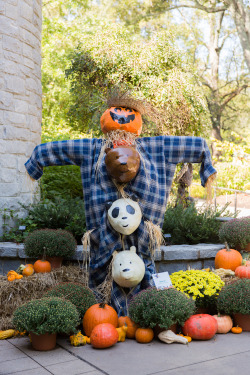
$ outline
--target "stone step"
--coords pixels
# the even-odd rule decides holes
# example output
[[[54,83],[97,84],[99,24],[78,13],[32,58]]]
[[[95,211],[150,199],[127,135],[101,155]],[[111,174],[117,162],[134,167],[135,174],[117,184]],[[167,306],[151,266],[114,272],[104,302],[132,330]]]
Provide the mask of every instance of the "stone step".
[[[156,250],[154,257],[157,272],[163,272],[168,271],[170,274],[180,270],[186,270],[190,268],[195,269],[210,268],[214,267],[214,259],[217,252],[221,249],[225,247],[224,244],[210,244],[200,243],[202,244],[190,245],[177,245],[161,246],[159,250]],[[7,242],[2,242],[0,245],[0,274],[6,275],[9,270],[18,268],[21,263],[30,262],[34,261],[34,259],[27,257],[24,251],[24,244],[19,244]],[[70,259],[70,263],[78,264],[83,262],[85,258],[82,245],[78,245],[75,255]]]

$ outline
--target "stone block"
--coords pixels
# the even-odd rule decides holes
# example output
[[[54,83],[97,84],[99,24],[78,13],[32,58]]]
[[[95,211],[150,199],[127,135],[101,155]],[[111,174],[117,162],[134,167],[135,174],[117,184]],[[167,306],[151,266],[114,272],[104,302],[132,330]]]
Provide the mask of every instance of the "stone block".
[[[21,11],[21,16],[27,20],[31,22],[33,21],[33,7],[29,5],[24,2],[22,2]]]
[[[187,268],[187,263],[185,262],[157,262],[156,268],[158,273],[163,272],[169,272],[169,274],[171,274],[178,271],[182,270],[186,270]]]
[[[6,17],[11,18],[9,19],[17,20],[18,16],[18,7],[16,7],[16,6],[12,4],[6,3],[5,6],[5,13]]]
[[[82,245],[78,245],[76,251],[74,255],[71,259],[77,261],[84,261],[86,260],[86,256],[88,257],[88,251],[86,255],[86,253],[87,252],[83,252],[83,247]]]
[[[19,39],[6,35],[3,35],[3,49],[13,52],[21,54],[21,44],[19,40]]]
[[[22,48],[23,54],[23,55],[31,59],[32,59],[34,48],[35,47],[28,45],[30,44],[24,43],[23,44]]]
[[[198,253],[197,249],[193,246],[185,245],[173,245],[169,246],[162,246],[163,254],[163,258],[164,260],[168,260],[191,259],[198,259]]]
[[[3,167],[16,169],[17,165],[17,157],[14,155],[1,155],[0,161],[0,165],[1,169]]]
[[[25,82],[26,86],[26,90],[27,88],[28,90],[37,92],[37,86],[38,88],[40,84],[41,83],[36,80],[32,78],[27,78]]]
[[[226,247],[225,246],[224,244],[198,244],[197,246],[199,253],[199,257],[202,258],[211,258],[215,257],[218,251]]]
[[[215,268],[215,264],[214,259],[205,259],[203,262],[203,268],[208,268],[213,269]]]
[[[28,58],[24,57],[23,62],[24,65],[32,69],[34,69],[34,61]]]
[[[161,261],[163,257],[162,254],[162,250],[160,249],[156,249],[154,255],[154,260],[157,261]]]
[[[14,61],[20,64],[22,64],[22,60],[23,58],[21,54],[15,53],[8,51],[4,51],[4,56],[6,60],[10,61]]]
[[[19,195],[20,190],[20,186],[16,183],[0,183],[0,187],[1,197],[14,197]]]
[[[0,109],[14,110],[14,98],[13,94],[2,90],[0,92]]]
[[[24,100],[21,100],[15,99],[15,111],[20,113],[27,114],[29,106],[28,102]]]
[[[6,82],[7,82],[6,86],[7,90],[11,91],[12,93],[23,94],[25,93],[25,81],[24,79],[17,76],[9,75],[7,75],[6,78]]]
[[[0,179],[0,183],[12,183],[16,182],[16,170],[14,169],[5,168],[1,168]]]
[[[4,1],[0,1],[0,15],[4,15],[5,13],[5,6]]]
[[[2,35],[6,35],[12,37],[18,37],[19,33],[19,28],[13,23],[15,22],[10,22],[10,19],[6,17],[5,16],[0,14],[0,34]]]
[[[3,64],[2,65],[1,69],[5,74],[18,75],[19,75],[20,68],[19,70],[20,65],[16,62],[8,60],[5,59]]]
[[[2,243],[0,243],[0,257],[6,257],[11,258],[15,257],[14,258],[18,257],[18,245],[14,243],[4,242]]]

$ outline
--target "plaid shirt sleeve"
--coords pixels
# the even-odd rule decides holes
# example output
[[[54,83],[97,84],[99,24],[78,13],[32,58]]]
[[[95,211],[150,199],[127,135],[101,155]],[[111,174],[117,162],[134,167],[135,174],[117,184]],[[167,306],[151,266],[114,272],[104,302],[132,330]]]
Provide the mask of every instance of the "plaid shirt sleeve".
[[[204,187],[209,176],[217,172],[212,165],[211,155],[208,146],[206,142],[203,138],[197,137],[170,137],[166,136],[164,139],[164,148],[167,161],[174,164],[183,163],[201,163],[200,172],[201,183]]]
[[[83,159],[89,157],[89,153],[92,141],[91,139],[82,139],[78,140],[58,141],[42,144],[36,146],[30,158],[25,164],[27,171],[31,177],[37,180],[42,176],[43,172],[43,167],[49,166],[62,165],[81,165]]]

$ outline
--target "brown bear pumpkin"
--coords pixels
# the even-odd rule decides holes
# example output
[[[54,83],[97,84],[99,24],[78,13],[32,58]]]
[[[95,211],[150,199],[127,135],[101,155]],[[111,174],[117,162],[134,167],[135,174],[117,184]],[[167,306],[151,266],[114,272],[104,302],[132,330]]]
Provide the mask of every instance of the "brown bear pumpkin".
[[[104,151],[106,152],[105,162],[108,174],[119,183],[126,183],[132,180],[137,174],[139,169],[140,163],[140,155],[133,146],[120,146],[113,149],[108,148]]]
[[[141,114],[137,111],[131,108],[119,107],[110,107],[105,111],[101,117],[100,121],[102,130],[104,134],[114,130],[122,130],[128,132],[133,133],[139,136],[142,130],[142,119]]]

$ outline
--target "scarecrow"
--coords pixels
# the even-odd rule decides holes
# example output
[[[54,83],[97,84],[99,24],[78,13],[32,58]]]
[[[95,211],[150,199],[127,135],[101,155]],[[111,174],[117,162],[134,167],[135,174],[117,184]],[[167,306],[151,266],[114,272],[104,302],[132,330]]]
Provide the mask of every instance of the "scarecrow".
[[[74,164],[80,166],[84,197],[87,232],[84,243],[89,243],[90,250],[89,263],[89,286],[94,290],[100,291],[112,272],[112,255],[122,250],[136,249],[136,254],[144,262],[145,270],[143,277],[136,285],[122,282],[118,284],[111,276],[110,302],[120,315],[127,315],[127,303],[130,298],[141,290],[153,285],[152,275],[155,271],[153,255],[156,248],[158,248],[162,240],[161,233],[168,198],[176,167],[178,163],[201,163],[200,172],[201,182],[203,186],[215,175],[216,171],[212,165],[209,149],[204,139],[198,137],[184,136],[171,136],[139,137],[142,129],[142,116],[147,112],[147,106],[144,102],[121,95],[120,97],[113,97],[108,102],[108,108],[101,117],[101,128],[106,137],[101,139],[86,139],[51,142],[39,145],[34,150],[30,158],[25,164],[28,173],[34,179],[39,179],[43,173],[43,167],[58,165]],[[129,267],[122,269],[125,278]]]

